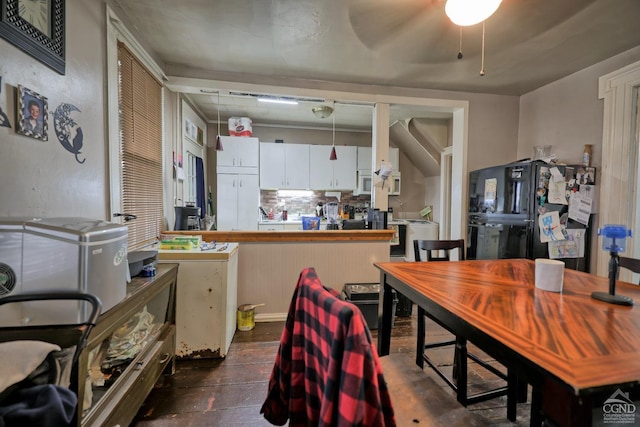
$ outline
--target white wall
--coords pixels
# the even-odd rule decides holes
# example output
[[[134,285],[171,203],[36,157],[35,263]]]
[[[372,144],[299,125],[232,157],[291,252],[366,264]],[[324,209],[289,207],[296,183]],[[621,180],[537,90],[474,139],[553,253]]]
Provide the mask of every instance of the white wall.
[[[58,74],[4,40],[0,39],[0,75],[2,79],[0,98],[0,107],[9,117],[13,128],[0,127],[0,216],[81,216],[105,220],[108,212],[108,195],[105,189],[108,180],[105,111],[105,73],[104,6],[101,1],[67,0],[66,5],[67,20],[66,31],[66,75]],[[24,86],[48,98],[48,141],[38,140],[16,134],[15,99],[18,84]],[[74,104],[80,111],[70,114],[82,129],[84,137],[79,159],[86,159],[82,165],[58,142],[53,125],[53,112],[60,103]]]
[[[287,143],[295,144],[298,143],[324,145],[332,145],[332,132],[331,128],[324,130],[300,129],[290,128],[292,129],[253,125],[253,136],[259,138],[261,142],[275,142],[276,139],[280,139]],[[335,145],[365,146],[371,146],[372,140],[371,132],[359,132],[347,131],[337,128],[335,135]]]
[[[517,159],[518,122],[520,113],[518,104],[520,98],[503,96],[470,94],[469,121],[468,166],[467,170],[471,171],[485,167],[508,163]]]
[[[584,144],[593,144],[592,163],[597,169],[601,164],[603,116],[604,102],[598,98],[598,77],[636,61],[640,60],[640,46],[639,46],[524,95],[520,99],[520,117],[518,129],[518,145],[517,158],[529,157],[533,155],[533,145],[553,145],[552,151],[558,155],[559,160],[568,163],[581,163]]]

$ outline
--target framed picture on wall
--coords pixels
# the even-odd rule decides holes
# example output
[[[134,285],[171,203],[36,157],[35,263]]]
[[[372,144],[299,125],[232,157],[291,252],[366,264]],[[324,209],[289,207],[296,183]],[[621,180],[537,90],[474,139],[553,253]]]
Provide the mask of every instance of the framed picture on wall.
[[[17,112],[16,117],[16,132],[20,134],[45,141],[48,141],[48,127],[47,123],[48,113],[47,114],[48,106],[47,98],[25,87],[18,85],[18,93],[16,105]]]
[[[60,74],[65,75],[65,0],[0,0],[0,36],[17,47],[51,68]]]
[[[188,119],[185,119],[185,135],[191,139],[191,140],[196,141],[197,133],[197,126]]]
[[[203,145],[203,141],[204,135],[203,129],[199,127],[197,127],[197,140],[198,144]]]

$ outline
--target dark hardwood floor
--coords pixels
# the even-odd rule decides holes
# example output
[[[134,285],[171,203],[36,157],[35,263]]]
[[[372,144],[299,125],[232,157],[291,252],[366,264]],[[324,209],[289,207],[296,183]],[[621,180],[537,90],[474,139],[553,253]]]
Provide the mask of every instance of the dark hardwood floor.
[[[150,394],[131,425],[135,427],[153,427],[176,426],[185,427],[200,426],[271,426],[258,412],[266,396],[268,384],[284,322],[265,323],[257,323],[255,329],[245,332],[237,331],[228,354],[224,360],[216,359],[186,360],[177,362],[175,375],[163,377]],[[506,396],[488,401],[471,405],[467,407],[484,418],[487,426],[529,426],[530,402],[519,404],[517,423],[509,422],[506,417]],[[413,317],[397,317],[393,328],[391,352],[415,352],[415,306]],[[493,388],[500,384],[499,378],[470,362],[469,369],[470,392]],[[453,355],[451,347],[429,353],[443,366],[450,368]],[[425,368],[425,372],[432,376],[446,391],[453,395],[453,391],[429,368]],[[427,328],[430,333],[439,326],[427,322]],[[447,335],[446,331],[440,330],[438,340]],[[376,330],[371,333],[376,338]]]

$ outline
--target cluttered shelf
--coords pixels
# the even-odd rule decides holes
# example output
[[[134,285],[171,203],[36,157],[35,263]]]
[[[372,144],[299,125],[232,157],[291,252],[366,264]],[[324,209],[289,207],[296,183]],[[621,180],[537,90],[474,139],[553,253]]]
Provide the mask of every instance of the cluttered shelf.
[[[178,264],[163,264],[157,266],[156,275],[151,277],[135,277],[127,287],[127,294],[125,299],[101,315],[96,325],[89,336],[87,346],[78,363],[79,380],[78,393],[78,406],[80,425],[128,425],[158,378],[163,373],[172,373],[174,368],[175,336],[175,301]]]

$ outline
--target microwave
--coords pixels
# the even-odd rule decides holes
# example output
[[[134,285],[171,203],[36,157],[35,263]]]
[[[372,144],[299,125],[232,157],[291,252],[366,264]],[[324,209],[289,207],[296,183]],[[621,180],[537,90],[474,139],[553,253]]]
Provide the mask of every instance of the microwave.
[[[355,195],[371,194],[373,186],[373,173],[369,170],[357,170],[357,185],[354,194]],[[387,181],[386,185],[389,184],[389,195],[400,195],[401,181],[401,172],[393,172],[391,177]]]
[[[356,189],[353,195],[358,195],[371,194],[373,185],[373,179],[371,170],[357,170],[357,182]]]

